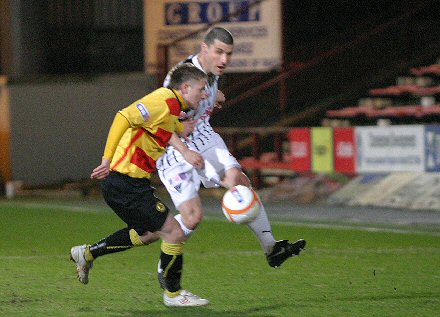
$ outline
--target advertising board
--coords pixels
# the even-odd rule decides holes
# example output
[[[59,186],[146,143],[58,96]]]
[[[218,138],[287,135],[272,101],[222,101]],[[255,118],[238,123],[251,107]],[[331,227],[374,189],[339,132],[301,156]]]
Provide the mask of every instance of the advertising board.
[[[227,28],[234,37],[234,51],[232,60],[227,69],[228,72],[255,72],[272,70],[280,65],[281,59],[281,0],[268,0],[257,3],[250,0],[210,0],[199,1],[179,0],[144,0],[144,26],[146,71],[153,74],[156,70],[157,62],[157,44],[166,44],[190,34],[208,25],[213,24]],[[169,52],[169,68],[191,55],[198,52],[204,32],[192,35],[172,46]],[[233,17],[235,12],[241,13]]]
[[[357,173],[391,172],[406,171],[419,172],[424,171],[425,159],[424,144],[424,125],[402,125],[400,126],[387,126],[383,127],[379,126],[356,127],[357,157]]]

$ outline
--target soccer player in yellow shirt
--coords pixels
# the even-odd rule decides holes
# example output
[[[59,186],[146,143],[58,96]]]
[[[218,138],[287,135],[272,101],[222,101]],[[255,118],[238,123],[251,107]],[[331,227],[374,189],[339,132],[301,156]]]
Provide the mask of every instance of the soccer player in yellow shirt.
[[[145,96],[117,113],[111,126],[101,163],[91,174],[92,179],[102,180],[101,186],[104,199],[113,210],[128,226],[91,245],[86,244],[72,247],[70,252],[71,260],[75,262],[79,281],[84,284],[88,284],[88,276],[94,260],[104,255],[127,250],[133,247],[145,245],[152,241],[152,235],[162,238],[160,261],[165,264],[168,273],[165,281],[164,304],[168,306],[199,306],[208,304],[208,301],[181,288],[181,279],[184,234],[179,224],[167,208],[154,194],[154,189],[150,184],[151,175],[156,171],[156,161],[164,152],[168,144],[172,144],[195,168],[203,168],[204,164],[202,156],[196,152],[191,150],[178,137],[185,137],[192,132],[196,122],[191,121],[179,122],[181,111],[196,110],[201,100],[207,97],[205,86],[207,82],[207,75],[192,64],[183,64],[174,71],[169,88],[160,88]]]

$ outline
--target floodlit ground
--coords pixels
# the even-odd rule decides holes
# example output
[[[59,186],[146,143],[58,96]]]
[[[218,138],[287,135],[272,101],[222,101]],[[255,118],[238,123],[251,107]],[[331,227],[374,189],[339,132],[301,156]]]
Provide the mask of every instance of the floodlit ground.
[[[0,315],[7,316],[270,316],[435,316],[440,309],[440,278],[438,267],[440,260],[440,233],[437,213],[429,214],[438,221],[429,224],[416,219],[412,225],[406,212],[383,210],[358,210],[321,206],[290,206],[286,204],[268,205],[275,236],[280,239],[307,239],[308,247],[300,256],[290,259],[279,269],[273,269],[268,266],[257,242],[245,226],[229,224],[217,209],[218,201],[205,199],[207,216],[195,234],[186,245],[183,285],[195,293],[210,299],[211,305],[202,308],[170,309],[163,306],[161,291],[156,280],[156,267],[159,254],[159,244],[138,248],[98,259],[90,275],[90,283],[84,286],[76,280],[74,265],[67,260],[71,245],[94,242],[122,227],[122,222],[98,199],[20,199],[0,200],[0,271]],[[398,213],[407,223],[403,223],[396,217]],[[380,213],[388,214],[381,222]],[[371,213],[369,220],[364,222],[367,213]]]

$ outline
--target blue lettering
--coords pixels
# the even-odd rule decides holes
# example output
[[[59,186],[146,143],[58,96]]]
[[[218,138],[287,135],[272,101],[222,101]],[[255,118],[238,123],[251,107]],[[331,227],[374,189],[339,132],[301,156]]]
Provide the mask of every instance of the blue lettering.
[[[224,1],[212,2],[212,1],[180,3],[175,2],[165,3],[165,25],[172,25],[203,24],[218,22],[249,22],[260,21],[260,11],[261,9],[259,4],[254,5],[249,9],[243,11],[239,16],[229,17],[229,16],[250,5],[254,1],[249,0],[245,1]]]

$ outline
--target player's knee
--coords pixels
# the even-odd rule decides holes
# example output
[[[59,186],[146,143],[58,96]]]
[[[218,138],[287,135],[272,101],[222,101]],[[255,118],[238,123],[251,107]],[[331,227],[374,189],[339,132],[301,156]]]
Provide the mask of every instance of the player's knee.
[[[162,238],[162,240],[166,241],[170,243],[181,243],[185,241],[186,237],[180,225],[176,219],[174,219],[174,217],[171,213],[167,215],[167,219],[161,230],[156,233]]]
[[[187,201],[180,205],[179,208],[180,214],[174,218],[181,224],[183,229],[195,230],[200,222],[202,221],[203,215],[202,205],[200,200],[198,197]]]
[[[183,217],[181,213],[175,216],[175,217],[186,237],[189,237],[197,227],[197,225],[201,222],[202,218],[197,216],[187,217]]]
[[[190,217],[188,217],[184,218],[184,222],[189,229],[194,230],[197,228],[197,227],[201,222],[203,218],[203,215],[201,211],[199,212],[195,212],[190,215]]]

